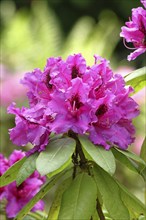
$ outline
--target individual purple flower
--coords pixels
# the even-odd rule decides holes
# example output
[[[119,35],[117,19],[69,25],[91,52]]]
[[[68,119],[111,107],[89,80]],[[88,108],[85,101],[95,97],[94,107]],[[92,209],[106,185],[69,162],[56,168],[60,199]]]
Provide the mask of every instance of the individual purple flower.
[[[126,25],[121,28],[122,32],[121,30],[120,36],[124,38],[126,42],[131,43],[133,44],[132,48],[125,46],[130,49],[134,49],[135,51],[131,53],[128,57],[129,62],[130,61],[136,59],[136,57],[137,57],[143,53],[146,52],[146,10],[141,7],[139,7],[137,8],[132,9],[132,19],[130,19],[130,21],[125,23]],[[144,0],[142,1],[141,1],[144,5],[145,7],[146,5],[146,4],[145,0]]]
[[[9,106],[8,111],[9,113],[17,115],[16,116],[16,127],[12,129],[9,130],[10,134],[10,139],[13,140],[13,143],[19,146],[24,146],[29,142],[33,144],[34,148],[30,150],[27,154],[28,155],[35,152],[36,151],[40,151],[44,150],[48,142],[50,131],[45,122],[44,113],[44,107],[41,105],[35,105],[34,108],[30,108],[30,109],[25,108],[19,109],[20,108],[15,108],[15,103],[13,103],[13,104]]]
[[[40,102],[40,100],[43,100],[43,102],[48,101],[49,97],[49,92],[45,83],[43,79],[43,74],[40,69],[34,69],[34,71],[26,73],[24,79],[20,82],[27,87],[28,87],[29,91],[28,90],[27,95],[29,100],[29,104],[31,108],[32,107],[36,105],[36,104]]]
[[[71,81],[71,85],[66,92],[61,94],[59,93],[54,95],[52,99],[53,100],[48,103],[48,109],[47,108],[46,113],[46,114],[50,114],[50,110],[47,110],[51,109],[52,113],[55,113],[55,119],[50,125],[51,131],[57,133],[65,133],[69,131],[70,130],[74,131],[76,133],[83,134],[87,131],[89,122],[90,122],[89,112],[91,107],[89,105],[87,101],[88,100],[89,86],[81,81],[83,80],[78,77]],[[63,125],[65,121],[65,126],[63,126]]]
[[[30,201],[39,190],[42,185],[45,181],[45,177],[43,176],[42,178],[40,175],[36,170],[31,176],[24,181],[21,185],[17,187],[16,182],[12,182],[12,183],[4,187],[3,188],[3,197],[0,198],[0,200],[5,199],[6,201],[6,213],[8,218],[12,218],[16,216],[19,211]],[[1,159],[1,168],[2,172],[4,172],[15,163],[21,159],[25,156],[25,153],[21,151],[14,150],[12,154],[10,155],[9,159],[4,158],[3,155],[0,155]],[[43,210],[44,208],[44,203],[41,199],[40,201],[36,203],[32,210],[33,211],[39,210]]]

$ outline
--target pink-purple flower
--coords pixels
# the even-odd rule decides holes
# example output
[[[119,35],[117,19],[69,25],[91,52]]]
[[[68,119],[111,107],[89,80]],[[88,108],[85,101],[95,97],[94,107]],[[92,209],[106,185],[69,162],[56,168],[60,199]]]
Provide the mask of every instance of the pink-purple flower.
[[[30,201],[39,190],[42,185],[45,181],[45,177],[41,177],[39,173],[36,170],[32,175],[23,182],[20,186],[16,187],[16,182],[12,182],[12,183],[4,187],[0,188],[0,200],[5,199],[6,201],[6,213],[8,218],[12,218],[16,216],[19,211]],[[10,155],[9,159],[6,159],[1,153],[0,156],[0,176],[10,167],[25,156],[25,153],[19,150],[14,150],[12,154]],[[44,202],[41,200],[33,207],[32,211],[40,210],[44,210]]]
[[[141,2],[144,6],[146,9],[146,0],[141,0]]]
[[[124,38],[124,40],[128,43],[132,43],[132,47],[131,48],[127,46],[126,47],[130,49],[134,49],[134,53],[133,51],[128,57],[129,62],[130,61],[135,59],[140,55],[146,52],[146,11],[144,8],[140,7],[132,9],[132,17],[129,21],[125,23],[126,25],[121,28],[122,32],[121,30],[120,36]],[[145,0],[141,0],[141,2],[146,8],[146,2]],[[126,43],[125,44],[126,46]]]
[[[139,114],[138,106],[136,102],[128,95],[134,91],[130,86],[126,86],[123,77],[117,74],[114,75],[109,65],[109,61],[96,55],[94,65],[90,66],[87,65],[85,60],[81,54],[75,54],[68,57],[65,62],[61,57],[54,58],[52,57],[47,60],[47,63],[43,71],[36,69],[31,73],[27,73],[22,82],[24,84],[29,88],[28,92],[29,108],[23,107],[17,109],[13,103],[8,109],[8,112],[17,115],[15,120],[16,126],[10,130],[10,138],[17,146],[23,146],[30,142],[34,146],[28,154],[38,151],[43,151],[49,142],[49,137],[50,133],[60,134],[67,133],[71,130],[78,134],[87,134],[92,142],[98,145],[102,145],[106,149],[108,149],[114,145],[116,145],[120,148],[125,149],[134,141],[134,136],[135,130],[131,120]]]

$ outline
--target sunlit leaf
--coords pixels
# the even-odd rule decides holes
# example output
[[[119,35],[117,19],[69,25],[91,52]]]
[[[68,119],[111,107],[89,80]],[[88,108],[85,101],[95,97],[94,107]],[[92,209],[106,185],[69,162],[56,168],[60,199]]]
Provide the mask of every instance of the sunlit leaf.
[[[123,202],[121,198],[119,186],[118,185],[112,176],[110,175],[101,168],[98,166],[97,166],[93,169],[94,175],[94,177],[97,184],[100,192],[103,198],[103,201],[104,205],[108,212],[111,217],[115,220],[123,219],[130,220],[130,218],[129,213],[127,208]]]
[[[134,88],[135,92],[135,93],[142,89],[142,88],[146,86],[146,67],[145,67],[138,69],[132,72],[125,77],[125,80],[127,85],[131,85]]]
[[[15,181],[20,168],[26,160],[26,157],[23,158],[17,162],[12,165],[0,178],[0,187],[2,187],[9,184],[14,181]]]
[[[79,136],[79,139],[82,145],[82,146],[85,150],[91,157],[95,162],[105,170],[111,174],[114,174],[116,168],[115,159],[112,152],[111,151],[111,150],[106,151],[105,149],[99,146],[95,146],[86,136]]]
[[[69,187],[64,193],[62,197],[61,205],[59,215],[58,220],[70,220],[68,219],[76,220],[80,219],[89,220],[94,213],[96,206],[96,195],[97,197],[96,185],[92,177],[85,173],[81,173],[83,174],[79,174],[73,181]]]
[[[36,167],[36,160],[38,156],[38,153],[36,153],[32,155],[27,158],[26,159],[25,161],[18,172],[16,178],[16,182],[18,186],[26,179],[35,171]]]
[[[51,173],[56,170],[63,166],[71,157],[75,149],[76,143],[74,139],[70,138],[64,138],[56,140],[55,140],[50,143],[49,144],[46,149],[45,151],[41,152],[39,156],[36,161],[36,167],[38,171],[39,171],[41,175],[45,175]]]

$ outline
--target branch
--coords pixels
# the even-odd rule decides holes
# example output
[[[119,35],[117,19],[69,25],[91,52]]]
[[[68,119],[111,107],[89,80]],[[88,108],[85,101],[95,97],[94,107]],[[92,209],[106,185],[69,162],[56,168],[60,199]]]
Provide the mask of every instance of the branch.
[[[105,220],[105,217],[102,211],[100,203],[97,197],[96,203],[97,201],[96,206],[97,212],[99,216],[100,220]]]

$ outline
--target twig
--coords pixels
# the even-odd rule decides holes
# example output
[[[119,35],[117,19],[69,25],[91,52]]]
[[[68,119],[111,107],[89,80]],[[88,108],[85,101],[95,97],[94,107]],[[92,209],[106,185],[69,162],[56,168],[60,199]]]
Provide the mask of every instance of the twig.
[[[102,211],[100,203],[97,197],[96,203],[97,201],[96,206],[97,212],[99,216],[100,220],[105,220],[105,217]]]

